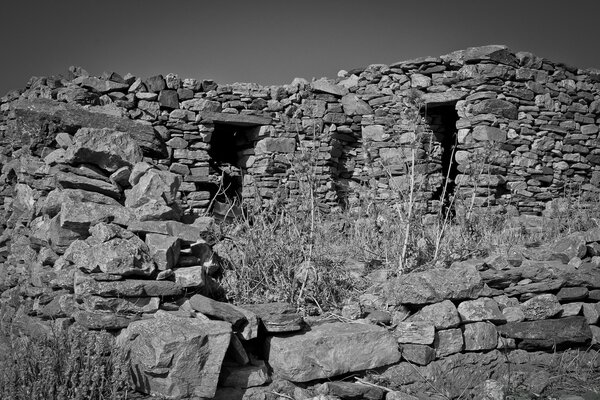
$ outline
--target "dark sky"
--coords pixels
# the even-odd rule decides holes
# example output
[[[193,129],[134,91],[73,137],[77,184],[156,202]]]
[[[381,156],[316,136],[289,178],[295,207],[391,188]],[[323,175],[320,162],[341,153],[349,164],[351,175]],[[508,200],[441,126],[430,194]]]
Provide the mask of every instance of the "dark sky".
[[[30,76],[46,76],[64,72],[69,65],[81,65],[93,75],[99,75],[104,71],[129,72],[142,77],[173,72],[183,77],[209,78],[221,83],[254,82],[265,84],[289,83],[296,76],[309,79],[324,76],[335,77],[339,69],[349,69],[375,63],[389,63],[427,55],[439,55],[471,46],[490,44],[506,44],[514,50],[530,51],[540,56],[580,67],[600,67],[598,19],[600,14],[600,0],[504,0],[500,1],[474,0],[188,0],[4,0],[0,10],[0,94],[24,86]]]

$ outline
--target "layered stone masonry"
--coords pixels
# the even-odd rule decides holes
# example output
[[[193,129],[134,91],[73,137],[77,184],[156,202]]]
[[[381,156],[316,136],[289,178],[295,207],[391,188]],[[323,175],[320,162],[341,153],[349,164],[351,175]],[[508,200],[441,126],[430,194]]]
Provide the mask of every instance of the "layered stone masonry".
[[[67,77],[32,78],[25,90],[10,93],[1,98],[3,150],[4,164],[12,158],[12,149],[27,144],[38,154],[57,148],[56,143],[38,131],[74,133],[84,118],[87,125],[125,130],[131,130],[153,162],[182,176],[180,197],[191,212],[204,212],[217,193],[227,192],[230,198],[243,194],[246,203],[265,206],[281,200],[297,204],[312,184],[323,208],[374,200],[382,202],[402,196],[408,186],[407,170],[415,150],[418,202],[430,210],[438,210],[444,188],[475,205],[516,206],[521,212],[540,213],[551,199],[573,193],[594,197],[599,179],[598,114],[600,110],[599,71],[579,69],[550,61],[525,52],[514,53],[503,46],[484,46],[442,55],[342,72],[336,80],[322,78],[309,83],[301,78],[281,87],[238,83],[221,85],[209,80],[182,79],[172,74],[144,79],[112,73],[96,78],[75,67]],[[130,119],[144,124],[131,125]],[[298,168],[305,163],[311,168]]]

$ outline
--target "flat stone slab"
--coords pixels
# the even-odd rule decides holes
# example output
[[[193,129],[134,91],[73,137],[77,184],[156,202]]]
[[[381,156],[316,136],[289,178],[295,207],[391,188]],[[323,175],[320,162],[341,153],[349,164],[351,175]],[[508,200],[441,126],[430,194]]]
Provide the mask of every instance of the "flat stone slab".
[[[280,377],[295,382],[305,382],[317,379],[327,378],[351,372],[376,368],[397,362],[401,358],[395,338],[386,329],[373,325],[350,323],[332,323],[315,326],[309,331],[289,336],[271,336],[266,339],[267,360],[274,373]]]
[[[240,305],[240,307],[255,313],[262,323],[267,333],[276,333],[293,332],[301,330],[304,324],[302,316],[296,312],[294,308],[289,303],[273,303],[251,304]]]
[[[106,114],[91,112],[75,105],[48,99],[19,100],[10,105],[16,116],[14,126],[10,126],[8,131],[9,137],[24,145],[29,144],[35,149],[50,145],[54,139],[56,133],[63,132],[75,133],[81,127],[96,128],[108,128],[127,133],[133,137],[145,153],[162,157],[166,155],[166,146],[151,125],[141,124],[130,119]]]
[[[146,394],[162,396],[171,399],[180,399],[196,397],[212,398],[215,394],[223,360],[232,334],[230,324],[220,321],[202,321],[190,318],[156,318],[131,323],[117,338],[117,344],[128,351],[132,381],[136,390]]]
[[[184,288],[172,281],[140,280],[131,279],[119,281],[98,281],[94,279],[92,275],[77,273],[74,280],[74,289],[76,297],[82,298],[89,295],[95,295],[105,297],[152,297],[175,296],[180,296],[184,294]]]
[[[483,282],[479,273],[474,266],[461,266],[461,267],[446,269],[432,269],[427,271],[402,275],[384,284],[383,289],[383,293],[389,305],[415,304],[415,305],[436,303],[445,300],[453,300],[476,299],[483,288]]]
[[[589,326],[585,317],[579,316],[565,318],[518,322],[512,322],[497,327],[498,332],[505,337],[523,340],[528,347],[550,348],[556,345],[567,344],[583,344],[587,343],[593,338]]]

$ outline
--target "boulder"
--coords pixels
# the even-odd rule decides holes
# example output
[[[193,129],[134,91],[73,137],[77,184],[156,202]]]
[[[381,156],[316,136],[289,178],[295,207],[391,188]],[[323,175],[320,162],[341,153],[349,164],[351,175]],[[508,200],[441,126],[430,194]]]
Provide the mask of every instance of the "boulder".
[[[119,202],[113,198],[96,192],[77,189],[56,189],[49,192],[43,201],[38,202],[40,213],[54,217],[60,212],[62,204],[70,200],[75,203],[94,203],[111,205],[116,206],[120,206]]]
[[[231,338],[231,328],[228,323],[220,321],[202,321],[190,318],[158,318],[151,320],[144,320],[131,323],[117,338],[117,345],[126,350],[129,357],[132,384],[136,391],[155,396],[163,396],[169,399],[181,399],[193,397],[211,398],[215,395],[222,363]]]
[[[321,78],[312,82],[311,83],[311,87],[314,91],[326,93],[331,94],[335,96],[341,97],[348,94],[348,90],[343,86],[335,84],[334,82],[326,78]]]
[[[540,294],[524,302],[520,307],[524,314],[525,320],[534,320],[547,319],[557,315],[563,310],[555,295],[551,294]]]
[[[63,189],[72,189],[98,193],[116,199],[120,199],[122,195],[121,189],[113,183],[80,175],[73,173],[60,171],[55,174],[55,178],[56,186]]]
[[[356,94],[348,94],[343,96],[341,100],[342,106],[345,114],[351,116],[355,115],[359,115],[372,114],[373,112],[372,108],[364,101],[359,98]]]
[[[74,136],[73,143],[66,149],[65,161],[72,164],[79,163],[86,163],[93,164],[108,172],[112,173],[122,167],[131,167],[142,160],[143,156],[141,148],[139,147],[134,138],[127,133],[105,128],[100,129],[96,128],[80,128]]]
[[[152,156],[162,157],[166,156],[166,147],[160,137],[149,124],[142,124],[127,118],[92,112],[75,105],[53,100],[40,98],[27,100],[23,99],[10,104],[16,118],[8,125],[7,139],[24,146],[30,145],[35,154],[52,144],[57,133],[65,132],[73,134],[82,127],[95,128],[107,128],[127,133],[132,136],[146,154]]]
[[[232,304],[216,301],[207,297],[197,294],[190,298],[189,303],[194,310],[211,317],[231,323],[234,331],[239,332],[244,339],[248,340],[256,338],[258,333],[258,319],[254,313]]]
[[[67,229],[87,236],[90,227],[100,222],[113,222],[120,225],[127,225],[133,218],[132,211],[120,205],[115,205],[101,204],[86,202],[80,203],[73,201],[67,201],[61,204],[61,210],[59,216],[60,228]]]
[[[400,356],[395,339],[386,329],[372,325],[353,323],[329,323],[312,327],[310,331],[292,335],[267,337],[266,348],[267,360],[276,375],[293,382],[305,382],[317,379],[327,378],[351,372],[377,368],[386,365],[392,364],[400,360]]]
[[[483,282],[479,273],[474,266],[460,266],[455,268],[445,269],[433,269],[426,271],[401,275],[383,284],[383,292],[388,304],[392,305],[413,304],[418,305],[436,303],[445,300],[452,300],[475,299],[483,289]]]

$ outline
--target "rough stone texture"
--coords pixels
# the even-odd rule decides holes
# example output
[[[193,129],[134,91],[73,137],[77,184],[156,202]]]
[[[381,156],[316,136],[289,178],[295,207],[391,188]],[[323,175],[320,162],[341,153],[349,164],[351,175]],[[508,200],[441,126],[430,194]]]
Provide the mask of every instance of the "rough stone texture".
[[[149,297],[182,296],[185,290],[174,282],[168,281],[140,280],[129,279],[120,281],[100,281],[93,278],[94,274],[90,274],[76,273],[74,283],[74,292],[77,297],[82,298],[89,295],[96,295],[104,297]]]
[[[497,328],[500,334],[507,337],[522,340],[520,347],[531,347],[550,348],[557,345],[570,344],[583,344],[588,343],[591,339],[591,333],[585,317],[568,317],[566,318],[518,322],[508,323]]]
[[[473,351],[488,350],[496,348],[497,344],[497,338],[498,336],[496,328],[492,323],[486,322],[478,322],[465,325],[463,328],[464,344],[465,351]]]
[[[563,310],[555,295],[549,294],[543,294],[534,297],[520,305],[526,320],[537,320],[550,318],[558,314]]]
[[[294,382],[306,382],[311,380],[331,377],[345,373],[375,368],[394,363],[400,360],[400,354],[397,348],[396,340],[388,333],[386,329],[371,325],[352,323],[331,323],[317,326],[304,333],[279,337],[275,336],[267,337],[267,360],[276,375]]]
[[[464,346],[464,342],[463,335],[461,329],[448,329],[436,332],[436,336],[434,342],[434,346],[437,357],[441,357],[461,352]]]
[[[380,400],[384,397],[384,393],[382,389],[375,387],[358,383],[340,381],[338,382],[327,382],[317,387],[316,392],[323,395],[328,395],[335,396],[335,398],[350,399]]]
[[[180,243],[178,238],[172,236],[156,234],[147,234],[145,241],[148,247],[150,255],[160,270],[172,269],[178,262],[180,251]]]
[[[271,333],[295,332],[301,330],[304,324],[302,316],[296,312],[295,308],[286,303],[257,303],[253,304],[246,304],[240,305],[240,307],[254,313],[259,318],[263,325],[266,332]]]
[[[402,358],[405,360],[418,365],[426,365],[435,359],[436,355],[436,351],[431,347],[425,345],[415,344],[401,344],[400,349],[402,354]]]
[[[453,328],[459,326],[461,322],[456,306],[450,300],[444,300],[442,302],[426,306],[416,313],[408,318],[407,322],[416,321],[427,321],[433,323],[436,329],[444,329]]]
[[[143,156],[141,149],[132,136],[127,133],[116,131],[109,129],[82,128],[74,135],[73,142],[67,149],[64,157],[66,162],[71,163],[88,163],[93,164],[111,173],[122,167],[130,167],[141,161]]]
[[[146,172],[138,181],[131,190],[126,191],[126,195],[125,206],[133,208],[139,207],[153,200],[164,202],[165,205],[170,206],[175,200],[176,194],[181,182],[179,175],[166,171],[151,169]]]
[[[211,317],[229,322],[235,331],[239,332],[242,337],[247,340],[256,338],[258,333],[258,319],[256,315],[250,311],[244,309],[228,303],[219,302],[204,296],[197,294],[190,298],[189,302],[193,309],[203,314]]]
[[[429,345],[433,343],[435,336],[435,327],[431,322],[425,321],[422,322],[418,321],[412,322],[399,322],[396,327],[394,333],[399,343],[408,343]]]
[[[444,300],[453,300],[472,299],[477,298],[483,287],[483,282],[479,273],[474,267],[469,266],[450,269],[433,269],[423,272],[402,275],[384,285],[384,292],[388,303],[395,305],[408,304],[426,304],[440,302]]]
[[[20,100],[12,104],[16,117],[15,125],[8,133],[10,138],[20,143],[30,145],[35,149],[51,143],[56,133],[61,132],[75,132],[81,127],[96,128],[107,128],[129,133],[138,143],[144,151],[154,155],[162,155],[166,153],[164,143],[155,133],[152,126],[141,124],[126,118],[116,117],[104,114],[91,112],[74,105],[47,99],[38,98],[29,100]]]
[[[127,329],[121,332],[117,340],[118,345],[127,350],[131,367],[132,379],[135,389],[143,393],[154,395],[161,395],[171,399],[182,399],[196,396],[212,398],[215,394],[222,363],[231,337],[231,328],[228,323],[216,321],[207,322],[188,318],[159,318],[131,323]]]
[[[487,298],[481,298],[471,301],[464,301],[460,303],[457,309],[463,323],[474,322],[489,321],[499,324],[507,320],[500,310],[498,304],[493,299]]]

